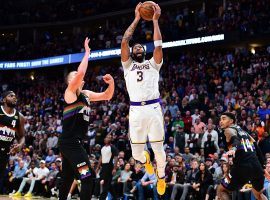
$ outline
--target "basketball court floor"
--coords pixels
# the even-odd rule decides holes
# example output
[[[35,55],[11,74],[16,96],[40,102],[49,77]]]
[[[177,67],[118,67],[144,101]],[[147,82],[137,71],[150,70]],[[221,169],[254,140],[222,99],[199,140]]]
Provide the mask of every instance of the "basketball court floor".
[[[50,200],[48,199],[53,200],[51,199],[56,200],[57,200],[57,198],[53,198],[49,199],[51,198],[47,199],[49,198],[39,197],[38,196],[36,197],[34,196],[30,198],[18,197],[13,197],[6,195],[0,195],[0,200],[31,200],[29,199],[38,200]]]
[[[37,200],[57,200],[57,198],[53,197],[55,198],[48,198],[36,196],[30,197],[32,198],[17,197],[13,197],[6,195],[0,195],[0,200],[32,200],[30,199]],[[78,198],[72,198],[72,200],[76,200]],[[92,198],[92,200],[97,200],[97,198]]]

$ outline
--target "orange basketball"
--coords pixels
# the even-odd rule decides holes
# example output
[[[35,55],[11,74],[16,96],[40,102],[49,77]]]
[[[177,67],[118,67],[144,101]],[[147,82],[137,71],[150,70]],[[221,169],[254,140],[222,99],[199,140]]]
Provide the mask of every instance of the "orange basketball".
[[[152,7],[154,4],[155,6],[155,2],[151,1],[147,1],[143,3],[139,10],[141,16],[144,20],[151,21],[153,17],[154,13],[154,11]]]

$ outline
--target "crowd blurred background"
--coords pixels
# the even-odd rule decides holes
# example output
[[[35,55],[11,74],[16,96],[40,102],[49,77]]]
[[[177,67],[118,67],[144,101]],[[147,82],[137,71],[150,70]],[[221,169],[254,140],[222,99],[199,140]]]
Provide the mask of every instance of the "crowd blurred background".
[[[255,138],[265,157],[266,169],[270,174],[270,138],[269,134],[270,98],[270,73],[269,69],[270,47],[266,42],[263,46],[255,48],[252,53],[247,46],[243,48],[217,46],[213,48],[196,49],[188,48],[172,52],[166,50],[164,54],[164,64],[161,69],[159,82],[166,133],[164,147],[167,156],[166,179],[168,186],[164,199],[214,199],[216,195],[215,191],[222,178],[227,176],[232,160],[223,154],[227,151],[224,136],[219,126],[219,115],[226,111],[236,113],[237,123],[246,131]],[[33,176],[38,170],[46,171],[34,188],[34,194],[49,197],[56,195],[61,179],[61,159],[57,145],[58,137],[62,130],[63,93],[65,89],[64,76],[71,68],[76,69],[77,66],[69,66],[62,68],[15,72],[0,72],[0,91],[14,90],[18,97],[17,109],[26,117],[26,142],[20,153],[11,155],[5,176],[0,179],[0,193],[7,194],[17,191],[22,188],[23,178]],[[97,167],[105,137],[109,135],[113,143],[119,151],[118,158],[118,171],[113,177],[111,194],[117,198],[137,196],[137,199],[146,199],[149,194],[153,199],[157,199],[155,185],[155,180],[148,180],[142,166],[133,160],[128,137],[128,123],[129,101],[123,76],[123,71],[119,60],[110,62],[103,62],[96,64],[90,61],[88,72],[85,78],[85,88],[98,92],[107,89],[101,75],[111,73],[115,80],[115,93],[111,101],[91,103],[91,118],[87,135],[83,141],[96,176],[93,194],[98,199],[102,185]],[[270,29],[269,8],[270,4],[269,0],[238,0],[236,1],[219,1],[208,4],[181,4],[163,10],[160,24],[164,42],[168,41],[212,34],[237,32],[237,36],[244,38],[269,33]],[[67,28],[52,28],[48,25],[37,31],[35,37],[30,42],[22,40],[18,33],[10,29],[13,35],[0,34],[0,59],[5,60],[27,59],[79,52],[83,50],[82,41],[87,34],[91,39],[90,45],[92,49],[119,47],[124,32],[132,20],[132,14],[127,16],[115,18],[101,17],[92,27],[85,23]],[[13,25],[35,23],[51,23],[55,21],[74,20],[129,8],[134,8],[138,1],[120,1],[118,6],[109,1],[60,1],[54,2],[43,0],[33,2],[27,1],[29,10],[22,9],[18,1],[8,1],[0,9],[0,25]],[[140,22],[134,36],[134,41],[151,42],[153,34],[151,23]],[[241,191],[234,192],[233,197],[237,199],[252,199],[248,183]],[[265,188],[268,196],[270,187],[269,180],[265,179]],[[9,6],[14,8],[11,13],[6,13]],[[152,57],[148,53],[147,58]]]

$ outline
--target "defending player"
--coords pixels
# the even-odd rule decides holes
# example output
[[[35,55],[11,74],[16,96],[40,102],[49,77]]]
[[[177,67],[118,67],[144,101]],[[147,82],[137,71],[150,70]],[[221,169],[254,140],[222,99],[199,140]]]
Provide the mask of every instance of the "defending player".
[[[230,172],[231,177],[230,181],[220,185],[219,187],[220,199],[225,200],[231,199],[230,198],[227,192],[237,190],[250,181],[253,187],[252,190],[253,193],[258,200],[266,200],[267,198],[263,195],[264,179],[264,172],[258,158],[256,154],[255,141],[249,134],[242,130],[239,126],[235,125],[236,120],[234,114],[227,112],[221,115],[220,121],[220,125],[224,132],[229,149],[227,154],[233,156],[233,165]]]
[[[63,159],[62,165],[63,183],[60,188],[59,195],[60,200],[66,200],[70,188],[74,178],[81,181],[81,185],[80,200],[87,200],[91,199],[91,193],[93,181],[92,178],[92,173],[88,156],[81,141],[85,136],[88,130],[90,114],[90,101],[110,100],[112,98],[114,91],[114,81],[111,75],[108,74],[103,76],[103,80],[109,85],[106,91],[101,93],[97,93],[87,90],[82,90],[84,83],[84,78],[88,64],[88,60],[90,53],[90,49],[88,45],[90,39],[86,38],[84,44],[85,50],[85,54],[77,70],[69,73],[66,80],[68,85],[64,95],[65,104],[64,102],[63,123],[63,132],[59,138],[59,146]]]
[[[160,103],[160,96],[158,83],[159,79],[159,71],[163,63],[162,40],[161,34],[158,23],[158,20],[161,14],[161,9],[157,4],[153,6],[154,12],[153,18],[154,34],[154,43],[155,47],[153,57],[149,60],[145,60],[146,53],[144,47],[140,44],[135,44],[132,48],[131,55],[130,52],[129,42],[140,19],[139,8],[142,6],[140,2],[135,9],[135,19],[126,31],[123,37],[121,45],[121,59],[124,70],[124,75],[130,99],[129,126],[129,134],[133,158],[145,164],[146,171],[150,174],[154,174],[154,169],[151,163],[149,153],[144,150],[147,139],[148,138],[154,152],[157,163],[157,173],[158,177],[157,186],[158,193],[162,196],[165,192],[166,187],[165,178],[165,164],[166,156],[163,148],[164,134],[164,128],[163,115]]]
[[[15,109],[17,103],[17,99],[15,93],[12,91],[7,91],[2,94],[2,98],[3,104],[0,109],[0,177],[2,177],[6,167],[9,158],[9,154],[12,153],[19,151],[24,144],[25,143],[24,130],[24,126],[25,120],[22,114]],[[18,144],[16,144],[10,149],[11,145],[16,137],[18,141]]]

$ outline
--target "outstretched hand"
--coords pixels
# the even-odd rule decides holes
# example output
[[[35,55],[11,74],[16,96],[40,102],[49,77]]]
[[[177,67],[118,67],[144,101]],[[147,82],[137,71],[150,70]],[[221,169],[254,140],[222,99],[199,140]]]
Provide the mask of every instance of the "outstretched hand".
[[[107,74],[103,76],[103,78],[104,82],[110,85],[110,84],[114,83],[114,79],[113,78],[110,74]]]
[[[85,52],[90,53],[91,49],[89,48],[89,44],[90,40],[87,36],[84,42],[84,44]]]
[[[158,20],[161,14],[161,9],[158,4],[153,5],[152,7],[154,11],[153,20]]]
[[[141,17],[140,14],[139,10],[142,4],[143,3],[139,2],[136,7],[135,10],[135,18],[136,20],[140,20]]]
[[[16,153],[20,151],[22,146],[20,144],[16,144],[13,146],[12,147],[10,150],[9,154],[11,154]]]

